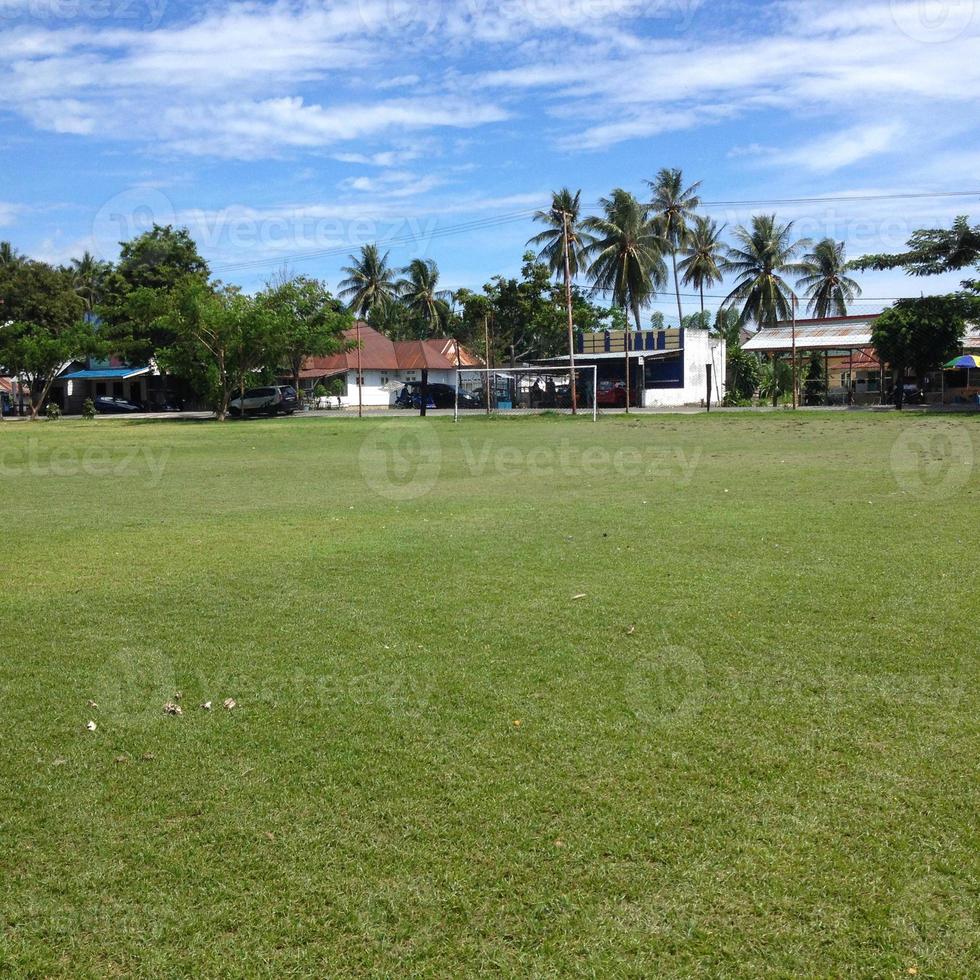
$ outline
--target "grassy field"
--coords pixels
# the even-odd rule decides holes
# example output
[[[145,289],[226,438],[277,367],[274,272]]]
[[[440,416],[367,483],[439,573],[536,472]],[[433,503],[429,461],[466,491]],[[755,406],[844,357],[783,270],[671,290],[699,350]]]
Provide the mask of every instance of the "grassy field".
[[[0,971],[12,975],[707,976],[976,976],[980,959],[978,788],[980,418],[805,413],[600,419],[398,420],[301,419],[222,424],[108,422],[7,425],[0,431],[4,574],[0,686]],[[180,691],[180,718],[162,709]]]

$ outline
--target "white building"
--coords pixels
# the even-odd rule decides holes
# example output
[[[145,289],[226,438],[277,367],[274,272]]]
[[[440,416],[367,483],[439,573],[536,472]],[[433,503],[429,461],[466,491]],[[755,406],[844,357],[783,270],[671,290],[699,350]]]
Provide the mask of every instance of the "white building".
[[[342,386],[339,398],[343,407],[357,407],[359,403],[368,408],[384,408],[393,405],[400,385],[421,380],[422,370],[428,370],[428,383],[456,384],[456,343],[451,339],[431,339],[419,341],[392,341],[363,321],[345,332],[345,338],[353,345],[351,350],[327,357],[309,358],[301,372],[303,386],[312,390],[317,384],[340,378]],[[481,367],[483,362],[461,345],[458,350],[461,367]]]

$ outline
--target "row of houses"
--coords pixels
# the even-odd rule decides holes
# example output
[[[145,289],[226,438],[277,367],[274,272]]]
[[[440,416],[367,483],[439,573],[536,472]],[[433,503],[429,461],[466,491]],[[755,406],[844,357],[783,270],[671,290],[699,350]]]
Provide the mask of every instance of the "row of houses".
[[[590,386],[594,376],[601,399],[612,388],[629,388],[631,404],[644,407],[677,407],[704,403],[710,385],[712,398],[719,402],[725,392],[728,357],[724,341],[705,330],[677,328],[645,331],[607,331],[577,335],[575,363]],[[482,358],[450,338],[395,342],[360,321],[344,334],[353,349],[332,356],[308,358],[300,374],[301,385],[309,394],[324,384],[342,407],[390,408],[403,385],[421,381],[425,371],[429,383],[455,384],[457,371],[485,367]],[[795,343],[796,351],[823,359],[821,397],[830,402],[861,404],[881,401],[886,383],[886,371],[870,343],[875,314],[779,323],[743,338],[743,349],[770,358],[788,357]],[[67,414],[79,414],[86,399],[106,397],[128,401],[148,411],[200,407],[176,379],[164,377],[154,364],[129,366],[118,359],[67,363],[52,388],[50,399]],[[947,372],[939,378],[944,400],[973,401],[980,394],[968,372]],[[558,374],[569,367],[568,355],[533,362],[533,366]],[[18,398],[17,386],[8,379],[0,379],[0,403],[9,408]],[[980,353],[980,327],[972,324],[964,340],[963,353]],[[589,404],[594,393],[587,389],[581,393],[582,404]],[[524,365],[494,365],[502,370]]]

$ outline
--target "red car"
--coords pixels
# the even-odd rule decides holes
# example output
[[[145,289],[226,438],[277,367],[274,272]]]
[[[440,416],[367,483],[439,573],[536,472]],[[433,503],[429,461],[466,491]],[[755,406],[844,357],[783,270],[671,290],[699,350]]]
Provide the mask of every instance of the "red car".
[[[626,392],[625,383],[608,380],[600,380],[597,385],[596,404],[600,407],[626,407]]]

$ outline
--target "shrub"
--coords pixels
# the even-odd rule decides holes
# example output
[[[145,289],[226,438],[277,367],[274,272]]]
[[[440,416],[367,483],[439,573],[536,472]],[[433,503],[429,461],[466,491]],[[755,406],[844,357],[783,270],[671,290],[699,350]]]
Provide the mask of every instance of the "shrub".
[[[46,418],[51,421],[56,421],[62,418],[62,412],[59,406],[54,403],[48,403],[46,410]]]
[[[87,420],[93,420],[96,416],[96,412],[94,403],[92,399],[88,397],[85,401],[82,408],[82,417]]]

